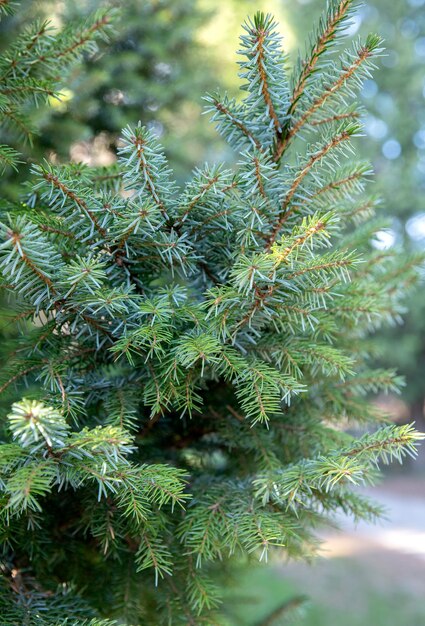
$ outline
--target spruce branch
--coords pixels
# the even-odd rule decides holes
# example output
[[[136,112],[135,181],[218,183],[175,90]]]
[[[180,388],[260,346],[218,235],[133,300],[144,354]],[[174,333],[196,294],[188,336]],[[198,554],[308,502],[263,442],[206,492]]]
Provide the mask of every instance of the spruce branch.
[[[333,44],[346,20],[349,19],[351,13],[358,4],[356,0],[329,0],[326,12],[321,16],[317,32],[310,35],[310,46],[305,58],[298,61],[297,71],[293,80],[294,83],[290,100],[290,104],[287,113],[287,122],[283,131],[278,139],[274,153],[275,162],[279,162],[287,146],[287,136],[292,124],[292,120],[300,101],[304,96],[307,83],[314,76],[317,65],[323,56]]]
[[[325,494],[340,484],[346,485],[347,481],[356,484],[363,483],[374,476],[369,463],[375,464],[381,461],[386,462],[390,459],[396,459],[401,463],[404,455],[416,455],[418,442],[425,438],[423,434],[415,430],[412,425],[396,426],[391,425],[361,439],[351,445],[327,457],[320,457],[316,459],[302,461],[285,470],[276,472],[274,481],[269,479],[259,478],[254,481],[257,490],[256,495],[264,503],[275,500],[280,501],[286,501],[288,507],[309,506],[310,500],[316,497],[316,490],[320,493],[323,489]]]
[[[306,596],[296,596],[287,600],[270,613],[267,617],[258,622],[256,626],[272,626],[278,620],[288,617],[291,619],[304,607],[308,599]]]
[[[1,164],[0,174],[3,174],[6,168],[10,167],[17,170],[19,161],[19,153],[12,148],[6,145],[0,145],[0,166]]]
[[[319,109],[323,108],[328,101],[337,94],[348,87],[351,79],[355,79],[356,86],[360,87],[362,83],[359,73],[360,68],[365,64],[370,65],[369,59],[378,56],[382,51],[382,39],[376,35],[369,35],[364,44],[358,43],[354,49],[354,52],[346,59],[342,60],[339,74],[330,85],[327,85],[328,77],[324,78],[324,84],[319,90],[319,95],[313,101],[308,103],[306,110],[302,112],[301,116],[295,121],[286,135],[285,140],[282,144],[281,151],[285,150],[289,142],[306,124],[315,114]],[[354,119],[358,114],[354,111],[350,111],[346,113],[336,114],[330,117],[316,121],[310,122],[314,125],[319,123],[326,124],[344,119]],[[370,74],[367,66],[363,71],[366,79]],[[350,95],[353,95],[353,90],[351,89]]]
[[[354,0],[331,0],[328,4],[326,14],[323,14],[320,21],[317,37],[312,37],[312,44],[305,59],[300,64],[299,71],[296,77],[291,100],[291,105],[288,114],[293,115],[295,109],[301,96],[302,96],[306,82],[311,77],[320,58],[324,54],[334,41],[344,21],[348,18],[355,5]]]
[[[358,134],[359,128],[356,124],[350,124],[341,132],[335,136],[312,154],[294,180],[283,202],[279,218],[274,226],[272,231],[266,242],[266,251],[270,249],[287,218],[287,210],[300,185],[304,179],[310,172],[315,165],[319,162],[331,151],[345,143],[350,141],[350,138]]]
[[[248,49],[249,59],[253,58],[256,65],[256,71],[265,107],[273,125],[276,134],[281,133],[281,124],[274,104],[268,76],[274,76],[267,66],[267,55],[270,54],[273,40],[275,35],[273,31],[276,25],[271,15],[260,12],[254,15],[253,22],[248,22],[245,27],[248,34],[247,38],[242,38],[243,45]],[[242,63],[242,68],[247,70],[247,72],[242,73],[242,77],[251,78],[252,69],[250,65]],[[252,89],[256,83],[254,81],[250,83],[249,88]]]
[[[221,97],[218,93],[205,96],[204,99],[208,105],[205,111],[207,113],[212,113],[211,121],[214,122],[218,121],[216,128],[222,134],[229,140],[232,140],[235,133],[239,132],[240,136],[240,140],[244,141],[248,140],[248,145],[254,145],[257,150],[262,151],[262,146],[260,141],[255,137],[253,133],[245,124],[243,118],[243,109],[237,106],[234,100],[229,100],[227,96]]]

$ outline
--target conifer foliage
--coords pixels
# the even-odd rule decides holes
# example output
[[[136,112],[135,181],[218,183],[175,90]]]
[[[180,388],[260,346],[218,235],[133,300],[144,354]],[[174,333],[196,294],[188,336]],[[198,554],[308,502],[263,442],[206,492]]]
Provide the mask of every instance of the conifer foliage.
[[[381,39],[373,34],[342,53],[338,46],[356,3],[349,0],[331,0],[299,63],[289,75],[273,17],[259,13],[245,24],[240,49],[244,98],[238,103],[216,93],[205,98],[217,127],[239,154],[239,166],[206,165],[196,170],[184,189],[178,189],[156,138],[141,125],[123,130],[118,167],[108,172],[76,165],[56,166],[46,163],[34,167],[32,184],[21,205],[4,207],[1,217],[2,288],[11,294],[22,333],[2,371],[1,391],[12,403],[3,424],[0,450],[3,623],[100,625],[114,619],[127,624],[220,624],[220,588],[231,559],[252,558],[264,561],[273,550],[298,559],[313,553],[315,525],[343,510],[358,519],[374,519],[380,509],[351,487],[375,480],[378,464],[412,454],[421,435],[411,426],[375,425],[384,419],[367,399],[372,392],[397,389],[401,382],[392,371],[374,370],[369,363],[369,334],[382,324],[399,319],[403,292],[415,280],[417,259],[400,258],[394,251],[377,251],[369,244],[383,222],[373,216],[376,200],[365,193],[370,167],[353,159],[352,139],[362,133],[355,96],[381,52]],[[352,437],[343,428],[359,425],[367,431],[362,437]]]

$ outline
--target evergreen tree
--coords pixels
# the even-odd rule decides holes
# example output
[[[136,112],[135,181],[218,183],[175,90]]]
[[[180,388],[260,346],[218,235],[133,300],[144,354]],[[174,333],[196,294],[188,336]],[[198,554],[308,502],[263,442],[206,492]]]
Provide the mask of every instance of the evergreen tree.
[[[118,165],[111,172],[75,165],[37,165],[24,203],[2,207],[1,246],[2,289],[11,293],[23,331],[2,371],[1,392],[14,401],[3,424],[0,450],[2,555],[2,612],[4,624],[107,624],[106,618],[129,624],[220,624],[220,590],[234,558],[265,559],[274,550],[299,559],[314,552],[316,526],[343,511],[358,519],[375,519],[380,509],[351,487],[376,480],[378,464],[412,454],[421,435],[411,426],[389,425],[368,400],[370,392],[397,389],[401,382],[393,371],[373,370],[368,357],[370,332],[400,316],[402,294],[415,278],[418,259],[389,254],[382,259],[369,243],[383,221],[374,217],[375,199],[365,195],[370,166],[353,158],[351,139],[361,132],[356,94],[382,50],[380,37],[371,35],[342,52],[338,46],[356,0],[331,0],[289,79],[273,17],[259,13],[245,24],[240,49],[244,98],[238,103],[221,94],[208,95],[207,103],[218,128],[240,157],[236,170],[210,164],[196,170],[183,190],[177,188],[161,147],[149,130],[140,125],[123,130]],[[363,437],[347,434],[346,426],[365,428]]]

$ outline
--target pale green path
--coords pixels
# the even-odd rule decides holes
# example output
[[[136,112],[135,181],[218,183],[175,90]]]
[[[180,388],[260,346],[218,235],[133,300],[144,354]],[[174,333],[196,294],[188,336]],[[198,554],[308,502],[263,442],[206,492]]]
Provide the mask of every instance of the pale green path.
[[[381,486],[370,491],[369,495],[388,509],[388,520],[372,525],[361,523],[356,527],[349,520],[341,520],[342,531],[324,534],[323,557],[312,567],[301,564],[292,564],[278,569],[298,589],[308,588],[313,604],[306,621],[306,626],[406,626],[425,626],[425,477],[411,478],[389,479]]]

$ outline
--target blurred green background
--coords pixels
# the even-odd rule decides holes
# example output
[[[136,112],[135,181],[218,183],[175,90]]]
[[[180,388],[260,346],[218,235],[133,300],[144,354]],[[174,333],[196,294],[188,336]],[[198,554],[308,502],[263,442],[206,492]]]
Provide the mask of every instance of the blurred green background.
[[[258,9],[273,13],[279,22],[289,60],[295,60],[296,50],[303,45],[313,22],[326,4],[323,0],[129,0],[116,3],[120,16],[113,40],[74,68],[64,81],[61,100],[52,102],[52,107],[29,112],[40,131],[33,145],[22,148],[19,138],[2,129],[0,139],[22,150],[26,162],[18,175],[8,172],[3,187],[9,197],[17,197],[20,182],[28,176],[30,163],[45,158],[57,162],[70,159],[96,165],[113,164],[118,136],[123,126],[141,121],[155,131],[166,150],[179,181],[185,181],[194,166],[205,161],[236,160],[202,113],[202,94],[218,86],[236,96],[238,91],[236,46],[242,20]],[[358,534],[342,520],[343,534],[324,536],[327,557],[314,567],[277,563],[267,569],[241,569],[226,608],[230,624],[265,626],[295,622],[293,610],[270,613],[306,592],[312,597],[300,622],[312,626],[389,626],[425,624],[425,490],[422,475],[425,471],[425,453],[416,464],[409,464],[400,477],[391,475],[377,494],[395,520],[391,526],[373,531],[364,529]],[[375,31],[385,38],[386,52],[375,75],[366,82],[361,96],[365,109],[365,136],[357,142],[360,155],[371,160],[375,171],[374,191],[382,197],[382,212],[388,217],[388,226],[373,244],[379,249],[402,245],[406,253],[425,247],[425,0],[369,0],[359,9],[347,34],[356,37]],[[398,368],[408,381],[401,397],[384,397],[377,399],[397,421],[415,421],[424,430],[425,368],[425,300],[422,286],[409,299],[404,322],[379,337],[376,360],[384,365]],[[64,0],[60,2],[26,0],[15,18],[0,22],[0,48],[6,46],[25,22],[48,17],[56,26],[92,12],[106,3],[100,0]],[[2,336],[7,339],[8,325],[3,321]],[[408,519],[400,513],[411,510]]]

